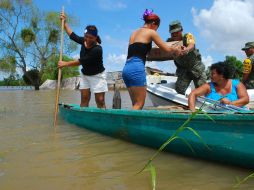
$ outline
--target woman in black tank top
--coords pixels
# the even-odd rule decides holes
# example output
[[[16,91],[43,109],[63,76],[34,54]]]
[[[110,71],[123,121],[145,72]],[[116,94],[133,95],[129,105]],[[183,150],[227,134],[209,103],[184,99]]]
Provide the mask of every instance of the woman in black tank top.
[[[145,65],[146,57],[147,53],[151,50],[152,41],[160,48],[168,52],[173,53],[177,56],[181,54],[181,48],[169,47],[159,36],[157,32],[156,32],[160,24],[160,19],[155,13],[154,15],[153,11],[146,10],[143,15],[143,20],[145,21],[144,26],[133,32],[130,38],[129,43],[128,51],[127,60],[122,73],[123,79],[128,89],[133,105],[132,109],[137,110],[143,108],[145,102],[146,94],[146,80]]]
[[[144,62],[145,64],[146,58],[147,53],[151,50],[152,44],[152,42],[151,42],[147,44],[140,42],[136,42],[134,43],[130,45],[129,45],[128,49],[128,53],[127,58],[128,59],[135,56],[140,57]]]

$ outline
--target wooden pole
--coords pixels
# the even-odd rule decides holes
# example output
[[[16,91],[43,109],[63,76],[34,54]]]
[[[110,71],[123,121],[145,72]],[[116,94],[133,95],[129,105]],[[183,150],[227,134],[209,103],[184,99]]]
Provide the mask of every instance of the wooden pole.
[[[115,80],[114,88],[113,103],[112,108],[115,109],[121,109],[121,96],[119,90],[118,83],[117,85],[117,80]]]
[[[57,86],[56,95],[55,108],[54,123],[54,127],[56,127],[57,121],[58,110],[59,98],[60,90],[61,74],[61,68],[59,68],[58,71],[58,77]],[[64,34],[63,36],[64,26],[64,20],[62,20],[61,25],[61,37],[60,50],[60,54],[59,61],[62,61],[63,49],[63,38]],[[62,13],[64,13],[64,7],[62,7]]]

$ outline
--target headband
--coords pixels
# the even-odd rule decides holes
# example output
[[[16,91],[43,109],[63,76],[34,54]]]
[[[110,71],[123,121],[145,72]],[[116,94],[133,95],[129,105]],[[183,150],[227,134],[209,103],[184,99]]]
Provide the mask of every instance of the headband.
[[[89,34],[94,36],[97,37],[98,35],[98,31],[96,30],[86,29],[85,32],[85,34]]]

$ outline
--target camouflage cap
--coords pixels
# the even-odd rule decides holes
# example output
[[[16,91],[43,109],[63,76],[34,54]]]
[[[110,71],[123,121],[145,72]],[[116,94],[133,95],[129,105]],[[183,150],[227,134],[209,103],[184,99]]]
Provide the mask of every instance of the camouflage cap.
[[[246,46],[242,48],[242,50],[246,50],[250,48],[254,48],[254,42],[248,42],[244,45]]]
[[[177,20],[172,22],[169,24],[169,32],[172,33],[180,31],[183,29],[180,21]]]

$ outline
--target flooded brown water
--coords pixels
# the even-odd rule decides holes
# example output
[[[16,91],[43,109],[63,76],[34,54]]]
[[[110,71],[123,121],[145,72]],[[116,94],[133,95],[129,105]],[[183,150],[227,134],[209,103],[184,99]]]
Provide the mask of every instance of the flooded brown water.
[[[152,190],[150,177],[148,171],[135,176],[135,173],[142,168],[151,155],[155,153],[155,150],[133,144],[120,140],[105,136],[77,127],[59,119],[58,126],[54,131],[53,123],[55,95],[55,91],[20,91],[0,91],[0,190],[95,190]],[[155,160],[154,165],[157,170],[157,190],[227,190],[234,189],[235,177],[245,177],[253,171],[193,159],[167,153],[161,153]],[[80,99],[80,95],[78,91],[66,91],[61,91],[60,101],[67,103],[79,103]],[[254,190],[254,180],[251,179],[246,183],[242,185],[237,189],[246,190]],[[130,107],[130,101],[126,91],[122,91],[121,94],[124,107]],[[108,92],[107,97],[107,107],[112,107],[112,92]],[[150,107],[151,103],[148,99],[146,105]],[[91,101],[94,106],[94,98]]]

